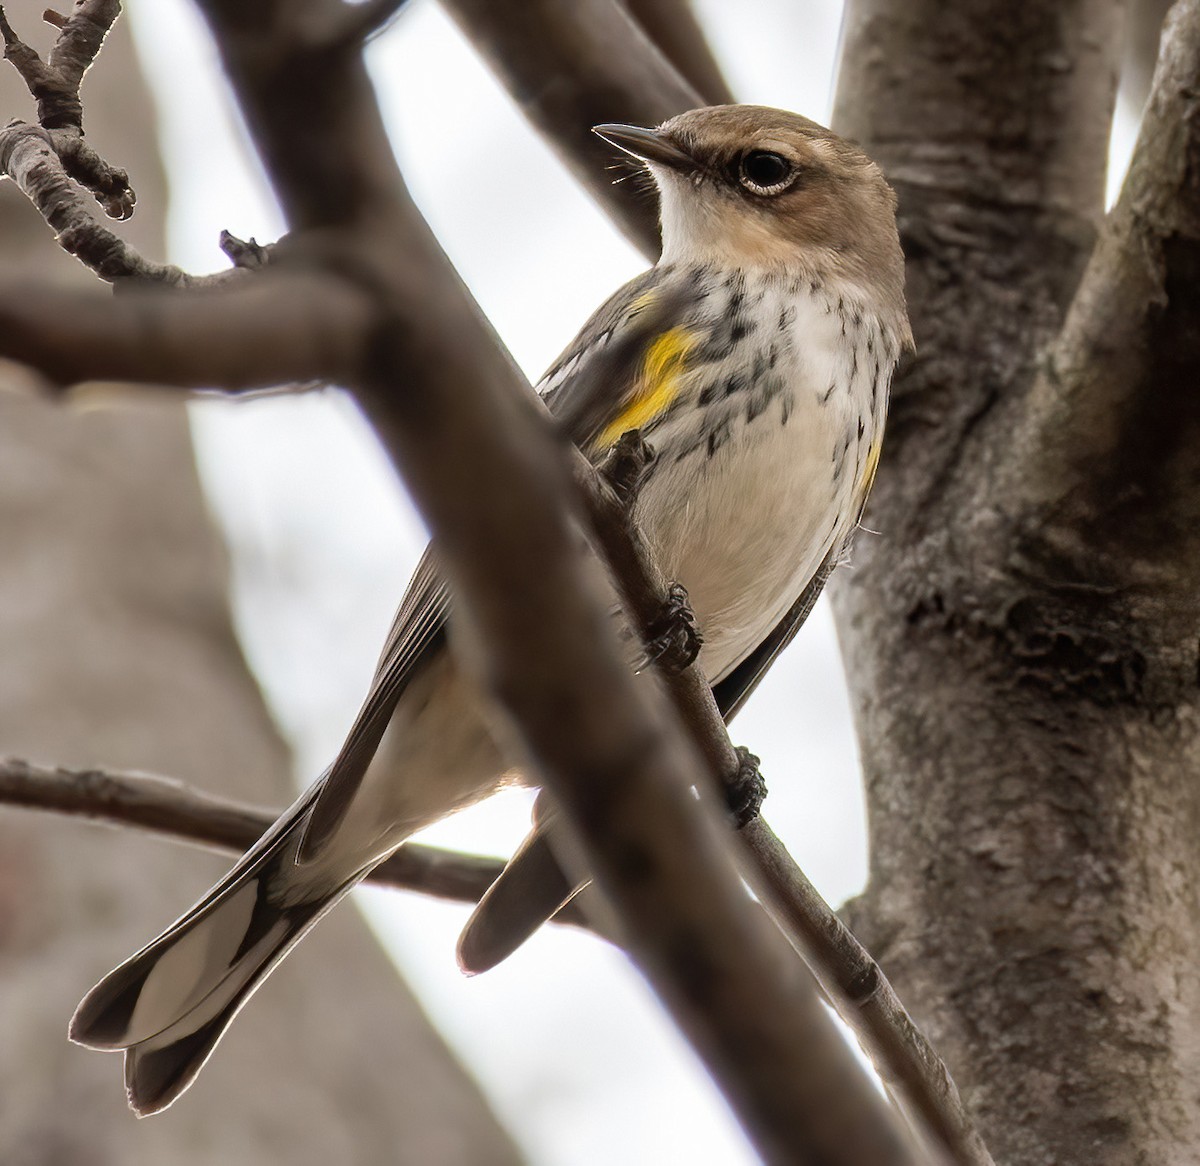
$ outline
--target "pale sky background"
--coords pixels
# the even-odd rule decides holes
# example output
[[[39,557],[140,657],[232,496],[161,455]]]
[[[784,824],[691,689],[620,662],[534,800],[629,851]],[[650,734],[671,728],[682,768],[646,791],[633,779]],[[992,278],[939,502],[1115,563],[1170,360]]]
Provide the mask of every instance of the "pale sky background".
[[[398,600],[425,540],[424,530],[353,402],[338,392],[241,404],[207,401],[191,407],[202,479],[234,555],[234,603],[243,644],[279,723],[295,747],[297,780],[306,784],[327,765],[354,716]],[[455,969],[454,944],[468,910],[413,895],[359,890],[355,895],[436,1024],[469,1067],[531,1162],[543,1166],[756,1162],[719,1095],[625,958],[599,940],[548,927],[499,969],[468,981]],[[396,150],[417,202],[498,331],[534,381],[599,302],[645,266],[539,140],[439,7],[415,0],[396,25],[371,48],[370,62]],[[866,874],[865,831],[853,734],[832,624],[823,602],[734,725],[734,739],[758,752],[771,790],[764,813],[825,897],[836,904],[860,889]],[[245,148],[202,23],[186,0],[131,0],[127,7],[148,74],[160,97],[163,147],[172,183],[169,258],[194,272],[219,269],[218,232],[271,241],[281,232],[280,217]],[[789,108],[827,122],[842,5],[836,0],[697,0],[696,6],[733,88],[743,100]],[[439,843],[498,855],[510,852],[528,827],[528,795],[512,791],[425,833]],[[1127,151],[1131,119],[1123,120],[1120,153]]]

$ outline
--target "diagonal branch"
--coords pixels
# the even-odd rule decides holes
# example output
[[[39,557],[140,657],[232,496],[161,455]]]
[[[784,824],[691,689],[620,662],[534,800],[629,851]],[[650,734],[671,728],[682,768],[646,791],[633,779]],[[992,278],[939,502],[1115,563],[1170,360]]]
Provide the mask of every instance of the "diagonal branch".
[[[612,149],[590,132],[593,125],[615,121],[654,126],[679,112],[706,104],[704,98],[675,70],[647,33],[616,0],[576,0],[569,4],[551,0],[443,0],[443,4],[509,91],[532,124],[548,139],[575,175],[645,255],[654,259],[661,248],[655,201],[633,181],[615,182]]]
[[[688,792],[699,761],[650,684],[630,677],[608,616],[613,594],[579,536],[581,522],[565,445],[554,433],[409,200],[394,165],[362,61],[358,54],[330,53],[295,38],[280,0],[249,7],[237,0],[202,0],[229,73],[292,230],[316,230],[328,244],[337,240],[341,267],[373,294],[381,311],[364,363],[351,382],[428,520],[458,601],[464,656],[583,840],[600,887],[620,911],[633,956],[718,1079],[759,1150],[771,1161],[890,1164],[914,1161],[901,1135],[833,1030],[784,939],[749,906],[719,821]],[[326,18],[331,4],[307,0],[301,15]]]
[[[993,1166],[991,1157],[967,1113],[947,1068],[906,1010],[880,968],[814,888],[767,822],[758,816],[739,830],[749,877],[768,911],[810,968],[839,1016],[852,1030],[915,1132],[957,1166]],[[625,507],[596,475],[581,472],[591,504],[592,518],[626,604],[638,625],[644,627],[661,611],[667,595],[667,581],[658,569]],[[740,762],[703,671],[694,663],[679,671],[663,670],[663,682],[684,724],[702,750],[711,772],[725,783],[735,778]]]
[[[735,99],[695,13],[692,0],[623,0],[625,6],[664,56],[708,104],[732,104]]]

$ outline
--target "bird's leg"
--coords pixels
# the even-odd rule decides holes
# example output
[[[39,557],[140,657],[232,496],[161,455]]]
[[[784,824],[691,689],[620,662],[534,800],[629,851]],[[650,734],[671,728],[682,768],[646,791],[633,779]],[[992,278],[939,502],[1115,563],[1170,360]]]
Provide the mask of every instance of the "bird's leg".
[[[702,638],[690,606],[686,589],[677,581],[667,585],[665,598],[656,614],[646,622],[643,630],[644,654],[641,668],[652,663],[670,671],[681,672],[692,664],[699,654]],[[623,510],[625,522],[635,540],[638,534],[632,511],[640,488],[655,457],[655,451],[638,430],[630,430],[623,434],[614,444],[599,468],[600,475],[612,490]]]
[[[759,768],[760,759],[743,746],[736,746],[735,750],[739,760],[738,770],[724,783],[724,791],[727,805],[734,817],[736,828],[741,829],[757,817],[767,793],[767,786]]]
[[[643,437],[640,430],[630,430],[623,434],[611,448],[599,469],[601,475],[611,488],[627,511],[631,509],[649,468],[656,456],[655,450]]]

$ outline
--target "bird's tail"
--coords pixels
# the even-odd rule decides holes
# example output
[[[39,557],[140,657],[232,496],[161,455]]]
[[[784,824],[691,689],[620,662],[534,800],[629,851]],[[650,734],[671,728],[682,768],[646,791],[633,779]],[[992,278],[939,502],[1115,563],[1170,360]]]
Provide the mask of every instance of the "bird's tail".
[[[126,1050],[125,1077],[130,1106],[142,1117],[170,1105],[192,1082],[236,1014],[267,975],[310,928],[360,879],[362,871],[340,880],[314,879],[300,884],[295,876],[295,858],[306,815],[308,794],[199,903],[150,944],[110,973],[85,996],[73,1016],[68,1035],[77,1043],[103,1050]]]

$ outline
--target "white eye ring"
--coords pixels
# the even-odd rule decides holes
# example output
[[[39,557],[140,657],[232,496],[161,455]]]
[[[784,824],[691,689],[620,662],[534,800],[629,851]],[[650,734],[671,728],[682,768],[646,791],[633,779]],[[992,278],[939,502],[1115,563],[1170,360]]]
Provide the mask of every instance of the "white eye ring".
[[[780,192],[790,186],[796,177],[797,167],[787,158],[776,151],[759,149],[750,151],[742,156],[738,164],[738,180],[744,188],[757,195],[769,196]]]

